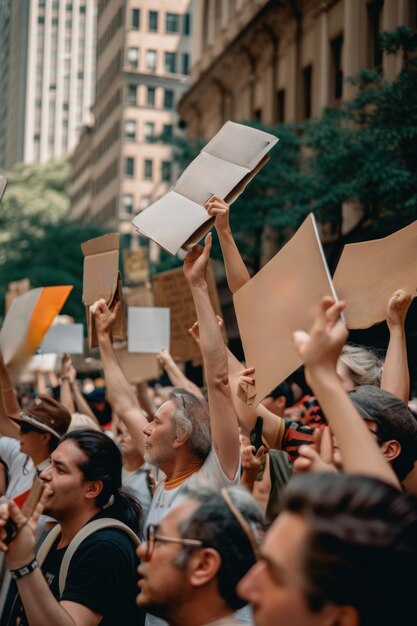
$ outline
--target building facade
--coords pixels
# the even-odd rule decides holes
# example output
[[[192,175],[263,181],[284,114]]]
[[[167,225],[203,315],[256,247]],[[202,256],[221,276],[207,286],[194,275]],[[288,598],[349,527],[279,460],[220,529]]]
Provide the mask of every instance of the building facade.
[[[93,108],[95,122],[93,128],[83,136],[72,157],[71,209],[73,218],[92,220],[118,229],[124,238],[124,246],[129,247],[132,235],[135,242],[135,232],[130,223],[134,215],[165,193],[173,178],[170,147],[162,142],[153,142],[154,137],[171,136],[178,124],[177,103],[188,86],[191,51],[192,6],[191,0],[178,0],[174,3],[158,0],[98,0],[96,99]],[[82,165],[88,159],[88,168]]]
[[[336,105],[339,101],[352,96],[354,87],[343,80],[362,69],[383,66],[387,76],[392,77],[399,71],[401,59],[383,56],[377,46],[378,34],[385,30],[390,31],[401,25],[416,26],[416,1],[411,0],[200,0],[196,3],[193,60],[190,89],[181,100],[179,107],[181,117],[186,121],[190,136],[198,136],[210,139],[227,119],[242,120],[258,119],[265,123],[300,121],[319,114],[323,107]]]
[[[75,148],[82,126],[92,121],[90,109],[94,95],[95,71],[96,0],[14,0],[10,2],[3,1],[3,6],[8,5],[7,21],[3,21],[0,49],[4,61],[2,65],[3,81],[7,81],[6,97],[0,104],[2,114],[0,149],[0,167],[7,169],[17,162],[42,162],[65,155]]]

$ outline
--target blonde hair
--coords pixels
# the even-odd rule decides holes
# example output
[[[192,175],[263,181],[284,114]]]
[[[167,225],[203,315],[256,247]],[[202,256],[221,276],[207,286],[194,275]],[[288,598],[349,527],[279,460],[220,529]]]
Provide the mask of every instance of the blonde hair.
[[[380,387],[381,382],[382,370],[384,361],[373,351],[362,346],[351,344],[346,344],[343,348],[339,359],[344,363],[348,370],[349,377],[355,386],[368,385]]]

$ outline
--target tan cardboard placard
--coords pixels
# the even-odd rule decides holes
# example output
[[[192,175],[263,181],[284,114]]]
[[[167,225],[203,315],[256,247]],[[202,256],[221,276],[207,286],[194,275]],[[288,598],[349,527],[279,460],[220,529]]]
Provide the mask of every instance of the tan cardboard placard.
[[[149,280],[149,269],[148,252],[146,248],[135,248],[137,249],[125,250],[123,252],[123,258],[124,278],[126,283],[131,284],[136,284],[141,282],[145,282]]]
[[[160,377],[160,371],[158,362],[154,354],[130,353],[127,350],[127,344],[114,344],[118,361],[128,381],[133,384],[136,384],[150,380],[157,379]]]
[[[154,300],[153,293],[152,289],[150,285],[145,285],[143,286],[126,288],[125,299],[128,307],[143,306],[154,306]]]
[[[126,339],[127,334],[125,314],[123,306],[123,300],[121,276],[118,270],[119,256],[119,236],[116,232],[86,241],[81,246],[84,256],[83,293],[83,303],[86,309],[89,345],[90,349],[98,345],[95,327],[94,317],[90,310],[90,306],[100,299],[104,299],[109,307],[118,300],[122,303],[116,320],[113,327],[113,337],[122,340]]]
[[[294,330],[308,330],[313,322],[315,313],[322,297],[329,295],[337,299],[322,249],[314,217],[311,213],[287,244],[247,283],[236,292],[233,297],[238,324],[248,368],[255,366],[256,386],[248,398],[247,402],[256,406],[275,386],[279,384],[302,363],[294,347],[293,334]]]
[[[333,278],[334,285],[339,297],[346,300],[345,318],[348,329],[356,329],[367,328],[385,320],[388,301],[395,290],[402,289],[414,297],[417,295],[417,220],[408,226],[382,239],[345,245]]]
[[[30,289],[30,282],[28,278],[25,278],[18,281],[13,281],[8,284],[8,290],[5,295],[5,314],[8,310],[10,308],[11,304],[15,298],[21,295],[26,292]]]
[[[278,140],[275,136],[247,126],[228,121],[212,139],[186,169],[169,192],[135,217],[132,222],[139,232],[156,242],[174,256],[181,247],[188,251],[209,231],[214,221],[208,214],[203,205],[213,195],[223,198],[229,203],[233,202],[243,191],[250,181],[268,160],[268,153]]]
[[[154,306],[171,308],[171,353],[174,359],[180,361],[192,360],[195,365],[202,362],[201,352],[187,331],[193,324],[197,318],[191,291],[183,273],[182,267],[164,272],[153,277]],[[207,282],[211,301],[216,314],[221,315],[221,312],[216,285],[211,264],[209,264],[207,274]],[[223,337],[227,340],[225,332],[223,328]]]

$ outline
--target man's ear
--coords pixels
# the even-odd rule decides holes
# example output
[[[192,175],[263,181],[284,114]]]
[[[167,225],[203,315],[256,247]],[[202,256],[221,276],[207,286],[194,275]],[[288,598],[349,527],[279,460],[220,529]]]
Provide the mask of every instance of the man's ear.
[[[323,626],[360,626],[359,616],[356,608],[349,605],[331,605],[322,609],[328,614],[324,616],[323,622]]]
[[[41,435],[41,439],[42,443],[43,443],[49,447],[49,443],[52,437],[52,434],[48,432],[43,432]]]
[[[85,484],[85,489],[84,493],[86,498],[89,499],[95,499],[101,492],[103,488],[103,484],[102,480],[97,480],[93,481],[86,481]]]
[[[186,433],[181,436],[175,437],[172,443],[173,448],[176,449],[180,447],[186,443],[189,438],[189,435],[190,434]]]
[[[203,548],[193,552],[190,557],[187,566],[190,584],[196,587],[201,587],[211,582],[216,577],[221,565],[221,556],[214,548]]]
[[[380,448],[383,455],[385,459],[389,462],[391,462],[400,455],[401,451],[401,444],[396,440],[390,440],[382,443]]]

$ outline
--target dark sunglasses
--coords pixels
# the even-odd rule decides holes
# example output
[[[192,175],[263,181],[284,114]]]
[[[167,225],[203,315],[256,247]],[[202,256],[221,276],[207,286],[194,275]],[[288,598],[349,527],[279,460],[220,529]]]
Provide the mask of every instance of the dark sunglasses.
[[[35,432],[39,434],[45,434],[45,431],[41,429],[35,427],[27,423],[21,421],[20,426],[20,433],[22,434],[26,434],[31,432]]]

